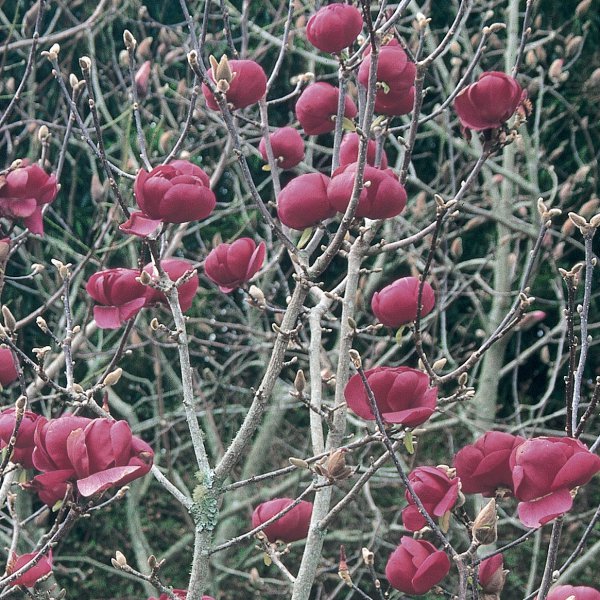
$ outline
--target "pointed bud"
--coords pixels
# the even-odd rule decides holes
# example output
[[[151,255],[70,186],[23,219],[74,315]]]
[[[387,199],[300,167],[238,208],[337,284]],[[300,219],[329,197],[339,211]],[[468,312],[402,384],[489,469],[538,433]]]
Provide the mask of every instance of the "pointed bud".
[[[360,355],[356,350],[352,349],[349,352],[350,357],[356,369],[360,369],[362,366],[362,361]]]
[[[4,324],[6,329],[11,332],[15,330],[16,326],[16,320],[12,313],[8,307],[5,304],[2,308],[2,313],[4,320]]]
[[[125,29],[123,33],[123,39],[125,47],[129,50],[131,49],[135,49],[137,42],[135,38],[131,32],[129,30]]]
[[[302,369],[300,369],[297,373],[294,382],[294,386],[297,392],[301,394],[304,390],[306,386],[306,381],[304,373]]]
[[[487,545],[496,542],[497,538],[497,522],[496,503],[495,499],[491,499],[484,507],[477,516],[472,527],[472,535],[474,540],[483,545]]]
[[[103,381],[103,386],[114,386],[119,381],[121,377],[123,372],[122,368],[118,368],[107,374]]]
[[[127,565],[127,561],[125,557],[121,552],[117,550],[115,554],[115,558],[117,563],[118,563],[119,567],[122,567]]]
[[[80,68],[84,71],[88,71],[91,69],[92,63],[91,59],[87,56],[84,56],[79,58],[79,64]]]

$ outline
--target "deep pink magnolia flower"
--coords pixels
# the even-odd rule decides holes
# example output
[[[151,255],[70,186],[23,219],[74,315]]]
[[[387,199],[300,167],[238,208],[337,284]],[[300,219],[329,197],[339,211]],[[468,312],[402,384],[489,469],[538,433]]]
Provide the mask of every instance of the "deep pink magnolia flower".
[[[172,589],[173,593],[182,600],[186,600],[187,596],[187,591],[182,589]],[[167,593],[162,593],[158,599],[154,597],[149,598],[148,600],[169,600]],[[212,596],[203,595],[201,600],[214,600]]]
[[[298,131],[291,127],[282,127],[269,134],[274,158],[281,169],[290,169],[294,167],[304,159],[305,151],[304,141]],[[266,143],[264,138],[262,138],[259,145],[259,150],[263,159],[267,161]]]
[[[481,562],[479,566],[478,579],[483,591],[484,599],[489,597],[498,598],[504,586],[507,572],[503,567],[503,559],[502,554],[497,554]]]
[[[311,502],[302,501],[280,518],[262,530],[271,542],[278,540],[289,543],[306,538],[308,534],[313,506]],[[262,503],[255,508],[252,515],[252,528],[256,528],[273,517],[295,501],[289,498],[277,498]]]
[[[264,261],[266,250],[265,242],[261,242],[258,247],[253,239],[244,237],[239,239],[232,243],[221,243],[209,253],[204,263],[205,273],[210,280],[217,284],[222,292],[229,293],[251,279],[257,273]]]
[[[415,427],[425,422],[434,412],[437,402],[437,387],[429,387],[429,378],[424,372],[408,367],[376,367],[365,372],[367,380],[373,392],[377,406],[385,423],[401,424],[407,427]],[[349,381],[345,389],[344,394],[349,408],[360,417],[367,420],[374,420],[375,416],[371,412],[369,401],[360,376],[356,373]]]
[[[358,133],[350,132],[344,135],[341,141],[339,163],[341,167],[358,161],[359,139]],[[376,141],[371,139],[368,141],[367,152],[367,164],[375,167],[376,147]],[[380,169],[387,169],[388,165],[388,159],[384,150],[382,153]]]
[[[516,80],[502,72],[493,71],[481,73],[478,81],[470,85],[460,92],[454,101],[454,107],[463,128],[478,131],[500,127],[505,122],[514,114],[523,98],[523,90]]]
[[[33,468],[32,455],[34,448],[34,433],[39,415],[29,411],[25,411],[22,420],[20,424],[12,457],[12,462],[21,464],[24,468],[29,469]],[[0,413],[0,450],[8,446],[15,426],[15,408],[8,408]]]
[[[515,497],[519,500],[518,513],[521,522],[528,527],[538,527],[569,511],[574,501],[570,490],[588,483],[593,476],[600,471],[600,457],[590,452],[584,444],[572,438],[562,437],[541,437],[526,440],[512,451],[509,462],[511,468]]]
[[[407,195],[405,190],[394,173],[391,169],[381,170],[366,164],[364,172],[365,187],[361,191],[355,214],[357,218],[381,219],[390,218],[400,214],[406,206]],[[351,199],[358,163],[352,163],[340,167],[335,171],[327,189],[327,194],[329,201],[340,213],[344,213]]]
[[[385,571],[386,577],[392,587],[404,593],[414,595],[421,595],[426,593],[441,581],[448,573],[450,569],[450,561],[445,552],[438,550],[429,542],[422,540],[416,540],[407,536],[403,536],[398,547],[389,557]]]
[[[335,129],[335,123],[333,118],[337,113],[337,107],[339,92],[337,88],[326,82],[317,82],[308,86],[297,101],[295,109],[297,118],[307,135],[316,135],[330,132]],[[345,96],[344,116],[352,120],[357,114],[357,108],[350,96]]]
[[[103,329],[112,329],[119,328],[123,323],[132,318],[145,306],[148,288],[136,280],[139,276],[139,272],[133,269],[115,268],[98,272],[92,275],[86,285],[86,292],[98,303],[94,307],[94,318],[98,326]]]
[[[136,200],[142,212],[133,213],[127,222],[121,225],[120,229],[128,233],[145,236],[156,229],[161,223],[181,223],[203,219],[209,216],[216,206],[216,198],[210,187],[209,176],[199,167],[186,160],[176,160],[167,164],[158,166],[148,172],[141,168],[137,175],[134,188]]]
[[[454,459],[454,466],[462,484],[462,492],[467,494],[480,493],[487,497],[493,497],[498,489],[506,489],[513,493],[512,474],[509,462],[510,456],[514,449],[525,441],[523,437],[491,430],[476,440],[474,444],[468,445],[459,450]]]
[[[0,384],[3,386],[7,386],[18,379],[18,375],[13,354],[9,347],[0,347]]]
[[[390,116],[407,114],[412,110],[414,101],[414,85],[416,70],[414,63],[410,62],[404,50],[397,44],[389,44],[381,48],[377,69],[377,81],[379,85],[375,102],[375,111]],[[358,80],[363,86],[368,87],[370,71],[370,52],[365,55],[359,69]]]
[[[175,282],[187,272],[194,271],[194,274],[184,283],[178,287],[178,295],[181,309],[184,313],[191,308],[194,297],[198,289],[199,283],[198,276],[193,265],[189,260],[173,258],[161,260],[161,266],[171,281]],[[165,294],[149,285],[146,289],[146,305],[158,303],[168,304]],[[158,279],[158,275],[153,263],[148,263],[143,270],[150,274],[154,279]]]
[[[347,4],[335,3],[324,7],[311,16],[307,24],[306,31],[308,41],[318,49],[330,53],[339,53],[353,43],[361,31],[363,23],[361,12],[355,7]]]
[[[33,478],[32,487],[37,490],[41,500],[51,507],[65,496],[68,481],[74,483],[79,494],[84,497],[90,497],[111,487],[122,486],[148,473],[152,465],[154,453],[151,447],[141,439],[133,435],[127,422],[101,418],[93,419],[68,415],[49,420],[43,417],[39,418],[34,436],[35,446],[33,454],[33,464],[42,474]]]
[[[417,313],[418,292],[420,283],[416,277],[405,277],[397,280],[374,294],[371,303],[371,309],[378,320],[385,326],[397,328],[416,319]],[[423,286],[421,316],[424,317],[432,311],[435,305],[435,294],[430,284],[425,281]]]
[[[301,230],[320,223],[336,215],[336,210],[330,203],[327,196],[327,188],[330,178],[320,173],[310,173],[301,175],[291,180],[284,188],[278,197],[278,217],[283,224],[296,230]]]
[[[24,224],[32,233],[41,235],[44,233],[42,213],[43,205],[52,203],[56,197],[58,192],[56,177],[48,174],[36,164],[28,165],[27,161],[23,161],[23,166],[13,170],[4,176],[0,176],[0,216],[11,220],[22,219]]]
[[[13,586],[22,585],[29,588],[33,587],[38,580],[51,573],[53,564],[52,553],[51,549],[47,556],[43,556],[37,563],[26,571],[20,576],[15,579],[10,585]],[[9,575],[16,572],[23,567],[37,556],[37,552],[33,552],[18,556],[13,553],[10,568],[7,574]]]
[[[250,60],[229,60],[229,66],[234,75],[229,88],[225,95],[228,103],[232,105],[234,109],[241,109],[256,103],[263,97],[266,91],[267,79],[264,71],[260,65],[254,61]],[[210,89],[203,83],[202,89],[208,108],[217,111],[219,107]],[[208,76],[214,81],[212,70],[208,70]]]
[[[559,585],[553,588],[549,593],[546,600],[567,600],[571,599],[578,600],[600,600],[600,591],[592,587],[584,586]]]
[[[151,72],[151,61],[148,60],[144,62],[138,70],[135,75],[134,80],[136,86],[136,90],[139,98],[145,98],[148,92],[149,77]]]
[[[458,477],[450,478],[444,470],[436,467],[417,467],[408,476],[414,490],[424,506],[428,514],[434,519],[443,517],[445,513],[452,509],[458,498],[460,482]],[[405,528],[411,531],[419,531],[428,524],[419,511],[411,494],[406,489],[405,497],[409,505],[402,512],[402,520]]]

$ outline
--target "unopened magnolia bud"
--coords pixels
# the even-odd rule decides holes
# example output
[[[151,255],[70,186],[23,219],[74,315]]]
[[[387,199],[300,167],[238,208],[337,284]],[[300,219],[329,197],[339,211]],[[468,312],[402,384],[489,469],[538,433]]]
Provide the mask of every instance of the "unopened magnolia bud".
[[[48,331],[48,327],[47,323],[43,317],[39,316],[38,316],[36,320],[36,323],[39,328],[45,333],[49,332]]]
[[[122,368],[118,368],[107,374],[103,381],[103,386],[112,386],[116,384],[120,379],[123,372]]]
[[[248,291],[250,296],[257,306],[261,307],[266,305],[266,301],[265,296],[261,289],[255,285],[251,285]]]
[[[80,332],[81,330],[81,326],[79,325],[77,325],[73,327],[72,332],[74,334],[76,334]]]
[[[44,142],[48,137],[49,135],[49,131],[47,125],[43,125],[39,128],[38,133],[38,139],[40,142]]]
[[[188,63],[192,66],[196,66],[198,63],[198,56],[196,51],[195,50],[191,50],[187,55]]]
[[[123,33],[123,39],[125,47],[129,50],[131,49],[135,49],[137,42],[135,38],[131,32],[129,30],[125,29]]]
[[[438,371],[442,369],[443,369],[447,362],[447,358],[443,358],[439,359],[433,363],[432,368],[434,371]]]
[[[51,351],[51,347],[49,346],[45,346],[43,347],[36,347],[32,348],[32,352],[36,355],[37,360],[41,363],[44,359],[46,355],[47,354]]]
[[[79,81],[75,74],[73,73],[72,72],[69,76],[69,83],[71,87],[71,88],[75,88],[78,86],[79,82]]]
[[[360,369],[362,366],[362,361],[360,355],[356,350],[352,349],[349,352],[350,357],[356,369]]]
[[[154,555],[150,555],[147,560],[148,566],[153,570],[155,569],[158,563],[158,562],[155,556]]]
[[[115,559],[118,564],[120,567],[125,566],[127,565],[127,561],[125,557],[121,552],[117,550],[115,554]]]
[[[496,503],[495,499],[491,499],[480,512],[473,523],[472,530],[473,539],[483,545],[495,543],[497,539],[497,522]]]
[[[364,563],[368,566],[372,566],[374,563],[374,553],[364,546],[362,549],[362,556]]]
[[[459,376],[458,381],[459,385],[463,386],[466,385],[466,384],[468,380],[468,375],[465,371],[465,373],[463,373]]]
[[[150,323],[150,326],[153,331],[157,331],[159,329],[160,325],[160,324],[157,318],[153,318]]]
[[[293,457],[291,457],[287,460],[289,460],[290,464],[298,468],[305,469],[310,469],[309,465],[305,460]]]
[[[85,71],[89,71],[91,69],[92,63],[90,58],[86,56],[84,56],[79,58],[79,64],[81,69]]]
[[[302,369],[300,369],[297,373],[294,382],[294,386],[297,392],[301,394],[304,390],[306,386],[306,381],[304,373]]]
[[[16,327],[16,320],[12,313],[8,307],[5,304],[2,308],[2,313],[4,321],[5,328],[9,331],[14,331]]]
[[[27,404],[27,398],[25,395],[21,395],[17,400],[15,403],[16,410],[20,412],[24,410]]]
[[[148,285],[152,282],[152,278],[150,274],[146,271],[142,271],[138,279],[142,285]]]
[[[72,388],[75,393],[79,394],[83,394],[85,391],[83,387],[79,384],[77,383],[73,383]]]

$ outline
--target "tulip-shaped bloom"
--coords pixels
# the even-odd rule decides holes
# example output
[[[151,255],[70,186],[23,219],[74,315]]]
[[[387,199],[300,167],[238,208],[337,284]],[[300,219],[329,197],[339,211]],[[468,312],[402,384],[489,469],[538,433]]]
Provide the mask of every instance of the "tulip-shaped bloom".
[[[336,215],[336,209],[330,205],[327,195],[327,189],[330,179],[325,175],[318,173],[310,173],[298,176],[287,184],[278,197],[278,217],[283,224],[296,230],[301,230],[320,223]]]
[[[384,422],[403,425],[407,427],[415,427],[425,422],[434,412],[437,402],[437,387],[429,388],[429,377],[421,371],[407,367],[376,367],[365,372],[367,380],[375,398],[375,402]],[[344,393],[349,408],[360,417],[367,420],[375,419],[370,407],[369,400],[360,376],[357,374],[351,377],[346,387]]]
[[[458,498],[460,486],[460,480],[456,477],[450,478],[444,470],[436,467],[418,467],[411,472],[408,477],[415,492],[421,501],[428,514],[433,518],[440,518],[453,508]],[[427,525],[425,518],[420,513],[410,492],[406,489],[405,497],[409,505],[402,512],[402,519],[404,527],[410,531],[418,531]]]
[[[289,543],[303,539],[308,535],[313,506],[311,502],[301,501],[288,512],[262,530],[270,542],[274,542],[278,540]],[[293,504],[294,500],[287,498],[277,498],[260,504],[254,510],[252,516],[252,528],[254,529],[267,521],[286,508]]]
[[[176,259],[170,259],[162,260],[161,265],[166,274],[172,282],[176,282],[186,273],[193,272],[190,278],[178,287],[178,295],[181,309],[184,313],[191,308],[194,297],[198,289],[199,283],[198,276],[192,263],[184,259]],[[146,296],[146,305],[158,303],[168,304],[167,298],[163,292],[148,285]],[[154,265],[150,263],[145,266],[143,270],[149,274],[154,280],[158,280],[158,274]]]
[[[553,588],[549,593],[546,600],[600,600],[600,591],[592,587],[584,586],[559,585]]]
[[[478,579],[483,592],[483,600],[500,600],[500,595],[505,583],[507,571],[503,569],[503,558],[500,553],[488,559],[482,561],[479,566]]]
[[[467,129],[478,131],[500,127],[515,113],[523,97],[523,90],[514,78],[501,72],[492,71],[482,73],[477,81],[460,92],[456,98],[454,105],[455,110],[463,127]]]
[[[358,133],[350,132],[345,134],[341,141],[339,161],[340,166],[344,166],[358,161],[359,142],[360,140]],[[367,164],[375,167],[376,151],[376,144],[375,140],[369,139],[367,149]],[[381,162],[380,169],[387,169],[388,165],[388,160],[385,151],[382,151]]]
[[[316,135],[331,132],[336,128],[334,118],[337,114],[337,107],[339,95],[339,89],[326,82],[317,82],[308,86],[297,101],[295,109],[297,118],[307,135]],[[345,95],[344,116],[350,119],[354,118],[358,111],[352,99],[347,95]]]
[[[30,588],[34,587],[37,581],[49,574],[52,570],[53,561],[52,556],[52,550],[50,550],[47,556],[42,556],[37,563],[15,579],[10,585],[15,586],[21,585]],[[7,575],[14,573],[26,565],[38,555],[37,551],[18,556],[13,553],[11,558],[10,565]]]
[[[472,444],[464,447],[454,457],[454,466],[461,481],[461,492],[468,494],[480,493],[487,497],[494,497],[498,489],[513,492],[512,473],[509,461],[511,454],[515,448],[524,442],[525,438],[498,431],[489,431]]]
[[[374,294],[371,303],[372,311],[379,321],[385,326],[397,328],[416,319],[417,315],[418,294],[420,282],[416,277],[405,277],[397,280]],[[421,302],[421,317],[428,315],[432,310],[435,304],[435,294],[429,283],[425,281],[423,287]]]
[[[94,306],[94,319],[99,327],[105,329],[119,328],[124,322],[134,317],[146,303],[147,288],[137,280],[139,273],[136,269],[115,268],[95,273],[88,281],[86,285],[86,291],[98,304]]]
[[[413,109],[415,89],[414,85],[416,70],[414,63],[410,62],[405,52],[399,45],[390,44],[381,48],[377,69],[377,76],[378,88],[375,103],[375,111],[390,116],[408,114]],[[370,56],[366,54],[359,69],[358,80],[363,86],[368,87],[370,72]]]
[[[250,60],[229,60],[228,62],[230,69],[233,74],[233,78],[229,83],[229,89],[225,92],[226,99],[228,104],[232,105],[234,109],[242,109],[258,102],[264,95],[266,91],[267,81],[266,75],[262,67],[254,61]],[[219,107],[209,87],[203,83],[202,90],[208,107],[213,110],[218,111]],[[208,75],[213,82],[214,80],[212,70],[208,70]]]
[[[392,587],[404,593],[414,595],[421,595],[426,593],[441,581],[448,573],[450,569],[450,561],[445,552],[438,550],[429,542],[422,540],[416,540],[407,536],[403,536],[398,547],[389,557],[385,571],[386,577]]]
[[[354,216],[358,218],[381,219],[390,218],[398,215],[405,209],[407,197],[406,191],[391,169],[381,170],[366,164],[364,171],[364,186],[360,193],[358,204]],[[335,172],[327,188],[327,194],[329,201],[340,213],[344,213],[349,205],[355,180],[358,163],[353,163],[339,167]]]
[[[261,242],[258,247],[252,238],[241,238],[230,244],[226,243],[220,244],[209,253],[204,264],[206,274],[209,279],[218,285],[220,290],[225,293],[229,293],[251,279],[257,273],[264,261],[266,249],[265,243]]]
[[[42,209],[43,205],[53,202],[58,192],[56,177],[48,174],[36,164],[29,165],[24,161],[24,166],[14,169],[4,176],[0,177],[0,216],[11,220],[22,219],[24,224],[32,233],[42,235],[44,231],[43,226]]]
[[[210,187],[209,176],[199,167],[186,160],[176,160],[167,164],[158,166],[148,172],[141,168],[137,175],[134,188],[136,200],[142,212],[133,213],[127,222],[121,225],[120,230],[140,236],[145,236],[152,232],[162,223],[181,223],[203,219],[209,216],[216,206],[216,198]]]
[[[124,485],[146,474],[151,468],[154,454],[152,448],[144,441],[133,435],[127,422],[101,418],[95,419],[66,415],[56,419],[39,418],[34,436],[35,446],[33,454],[33,464],[42,474],[35,477],[32,483],[33,488],[37,490],[42,501],[51,506],[65,496],[68,482],[74,483],[79,494],[84,497],[90,497],[112,487]]]
[[[139,98],[145,98],[148,92],[149,77],[151,72],[151,61],[148,60],[144,62],[135,74],[134,81],[136,88],[137,93]]]
[[[352,44],[362,30],[363,21],[360,11],[355,7],[347,4],[335,3],[324,7],[311,16],[307,24],[306,33],[309,42],[321,51],[332,53],[338,53]]]
[[[187,591],[182,589],[173,589],[173,594],[178,598],[182,600],[186,600],[187,596]],[[148,600],[169,600],[167,593],[162,593],[158,599],[154,597],[149,598]],[[212,596],[203,595],[201,600],[214,600]]]
[[[0,383],[2,386],[6,386],[18,379],[18,375],[13,354],[9,347],[0,347]]]
[[[20,464],[25,468],[29,469],[33,468],[32,455],[34,448],[34,433],[39,415],[29,411],[25,411],[19,426],[11,462]],[[8,408],[0,413],[0,451],[8,446],[14,430],[15,424],[15,408]]]
[[[515,448],[511,454],[509,463],[511,468],[515,497],[519,500],[518,513],[521,522],[528,527],[539,527],[572,509],[573,500],[571,490],[588,483],[593,476],[600,471],[600,457],[590,452],[584,444],[572,438],[548,437],[528,439]]]
[[[297,130],[291,127],[284,127],[276,130],[269,136],[274,158],[278,165],[282,169],[290,169],[294,167],[303,160],[305,153],[305,148],[303,139]],[[266,143],[264,137],[259,144],[259,150],[263,159],[267,161]]]

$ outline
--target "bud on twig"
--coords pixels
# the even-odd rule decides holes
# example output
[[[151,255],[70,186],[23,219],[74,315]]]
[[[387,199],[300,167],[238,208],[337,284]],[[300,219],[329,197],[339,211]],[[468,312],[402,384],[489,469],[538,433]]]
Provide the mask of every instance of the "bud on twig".
[[[472,527],[473,540],[483,545],[493,544],[497,539],[497,522],[496,503],[495,499],[491,499],[476,517]]]
[[[129,50],[133,50],[137,46],[137,42],[135,38],[131,32],[129,30],[125,29],[123,33],[123,39],[125,47]]]
[[[107,374],[103,381],[103,386],[111,386],[115,385],[119,381],[121,377],[123,372],[122,368],[118,368]]]
[[[121,552],[117,550],[115,554],[115,558],[110,562],[113,562],[113,566],[115,566],[115,562],[117,568],[121,568],[122,567],[127,566],[127,561],[125,557]]]
[[[354,365],[357,370],[362,368],[362,361],[360,355],[355,349],[351,349],[349,352],[350,357]]]
[[[84,71],[89,71],[91,68],[92,63],[90,58],[86,56],[84,56],[79,58],[79,65],[83,72]]]
[[[306,381],[303,370],[299,369],[296,375],[294,382],[294,386],[296,390],[299,394],[302,394],[306,386]]]
[[[347,564],[346,558],[345,547],[342,545],[340,545],[340,557],[338,570],[338,574],[340,578],[344,581],[347,586],[352,587],[352,581]]]
[[[5,304],[2,308],[2,316],[3,314],[5,328],[10,332],[14,331],[16,327],[16,320],[12,313],[8,307]]]
[[[362,549],[362,557],[365,564],[365,565],[369,566],[373,566],[374,564],[374,553],[364,546]]]
[[[45,142],[49,136],[49,131],[47,125],[43,125],[39,128],[38,133],[38,140],[41,142]]]

